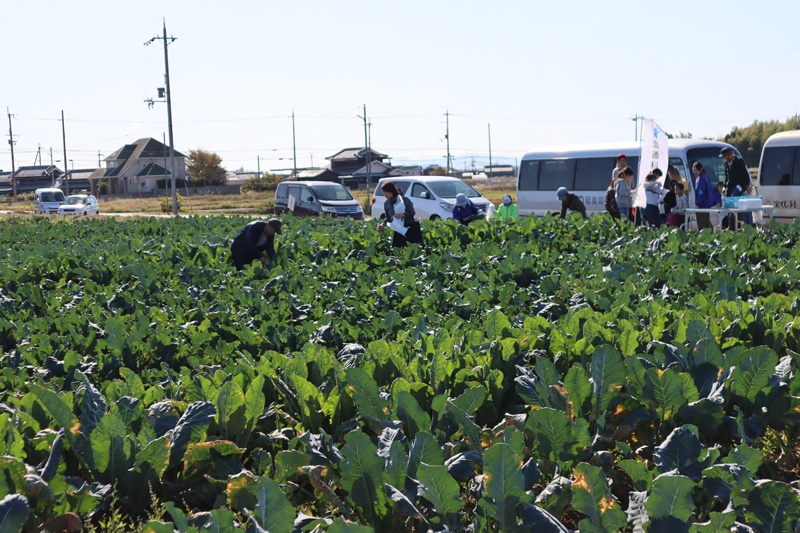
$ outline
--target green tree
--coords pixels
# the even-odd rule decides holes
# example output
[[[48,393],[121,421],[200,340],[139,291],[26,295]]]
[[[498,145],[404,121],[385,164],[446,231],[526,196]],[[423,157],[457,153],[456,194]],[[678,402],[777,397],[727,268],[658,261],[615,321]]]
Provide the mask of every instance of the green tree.
[[[742,155],[749,167],[758,167],[763,146],[767,139],[772,135],[779,132],[792,130],[796,129],[796,118],[793,116],[788,118],[785,122],[775,120],[769,121],[762,121],[756,120],[749,126],[742,128],[735,127],[726,135],[718,140],[732,144]]]
[[[221,165],[222,159],[215,153],[198,149],[196,150],[190,150],[187,160],[186,169],[190,177],[188,185],[192,186],[224,185],[227,182],[226,171]]]

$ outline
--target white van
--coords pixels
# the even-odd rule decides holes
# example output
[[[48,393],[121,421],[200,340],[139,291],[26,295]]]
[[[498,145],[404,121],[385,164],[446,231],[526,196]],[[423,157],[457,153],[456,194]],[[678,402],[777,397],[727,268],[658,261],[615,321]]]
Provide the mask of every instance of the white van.
[[[640,178],[638,168],[641,150],[638,142],[619,143],[561,147],[529,152],[523,156],[519,169],[517,183],[517,203],[519,216],[542,215],[548,212],[560,213],[561,205],[556,196],[556,190],[562,186],[579,196],[585,205],[587,214],[605,212],[605,195],[612,179],[612,172],[616,165],[616,157],[623,152],[627,157],[628,164],[634,171],[633,185],[638,186]],[[716,141],[685,139],[669,139],[669,166],[674,167],[689,186],[690,205],[694,205],[694,176],[691,172],[691,166],[698,161],[703,165],[713,187],[725,179],[725,160],[719,156],[722,147],[729,147],[738,153],[731,145]],[[661,169],[666,179],[668,169]]]
[[[58,209],[65,200],[65,196],[61,190],[57,188],[43,188],[41,189],[36,189],[34,193],[34,214],[58,214]]]
[[[789,223],[800,216],[800,131],[788,131],[772,135],[765,143],[762,150],[758,175],[758,190],[764,201],[774,205],[773,218],[782,223]]]
[[[482,209],[486,212],[491,204],[488,199],[460,179],[452,177],[438,176],[409,176],[400,178],[385,178],[380,180],[376,186],[372,200],[372,217],[378,219],[384,219],[384,197],[380,187],[386,181],[392,181],[400,191],[402,195],[409,197],[413,204],[417,220],[451,219],[457,194],[464,194],[475,204],[478,209]]]

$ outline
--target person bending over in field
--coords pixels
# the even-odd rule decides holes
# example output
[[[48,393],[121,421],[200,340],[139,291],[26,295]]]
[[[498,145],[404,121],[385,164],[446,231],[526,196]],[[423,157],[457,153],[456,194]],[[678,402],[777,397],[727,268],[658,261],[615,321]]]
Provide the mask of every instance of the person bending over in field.
[[[583,203],[577,195],[568,192],[568,190],[564,187],[560,187],[557,191],[557,196],[561,203],[561,209],[560,216],[562,219],[566,217],[568,211],[575,211],[580,213],[584,219],[588,218],[586,213],[586,209]]]
[[[234,239],[231,248],[232,256],[236,268],[239,272],[247,265],[257,260],[266,265],[265,251],[270,260],[274,259],[276,255],[274,248],[274,235],[282,233],[281,223],[279,219],[274,218],[267,221],[254,221],[245,226]]]
[[[458,221],[465,225],[467,225],[473,221],[482,218],[483,212],[477,208],[477,206],[463,194],[459,193],[456,197],[456,202],[452,212],[452,219]]]

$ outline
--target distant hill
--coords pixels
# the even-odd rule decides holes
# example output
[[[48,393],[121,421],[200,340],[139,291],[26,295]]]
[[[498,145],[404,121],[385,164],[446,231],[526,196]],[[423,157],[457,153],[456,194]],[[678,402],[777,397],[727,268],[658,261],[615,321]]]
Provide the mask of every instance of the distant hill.
[[[718,140],[732,144],[741,153],[749,168],[758,167],[759,165],[763,145],[770,136],[776,133],[784,131],[793,130],[797,127],[796,117],[792,116],[784,122],[778,121],[755,121],[749,126],[742,128],[734,127],[730,133]]]

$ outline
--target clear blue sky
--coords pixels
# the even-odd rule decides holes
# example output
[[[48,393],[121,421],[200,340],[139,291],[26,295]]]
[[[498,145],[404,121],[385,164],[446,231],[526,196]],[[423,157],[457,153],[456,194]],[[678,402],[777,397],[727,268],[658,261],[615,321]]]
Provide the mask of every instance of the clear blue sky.
[[[633,114],[653,117],[667,132],[716,137],[756,120],[785,119],[800,109],[800,42],[797,38],[799,1],[573,1],[407,1],[201,2],[4,2],[0,99],[3,115],[0,169],[11,170],[6,105],[13,115],[17,165],[32,165],[40,143],[44,162],[63,159],[60,113],[65,110],[67,153],[76,168],[96,167],[98,151],[104,155],[143,136],[161,138],[166,129],[166,104],[148,109],[143,99],[157,96],[156,87],[163,86],[164,57],[161,41],[143,47],[144,42],[162,31],[162,16],[176,41],[169,48],[176,150],[200,148],[219,153],[227,169],[254,169],[259,155],[262,170],[292,166],[291,112],[296,112],[298,166],[318,165],[341,148],[365,143],[360,105],[367,104],[373,147],[392,156],[395,164],[444,162],[445,111],[449,108],[451,148],[456,168],[488,162],[487,124],[491,123],[493,157],[508,162],[530,149],[557,144],[634,140]]]

